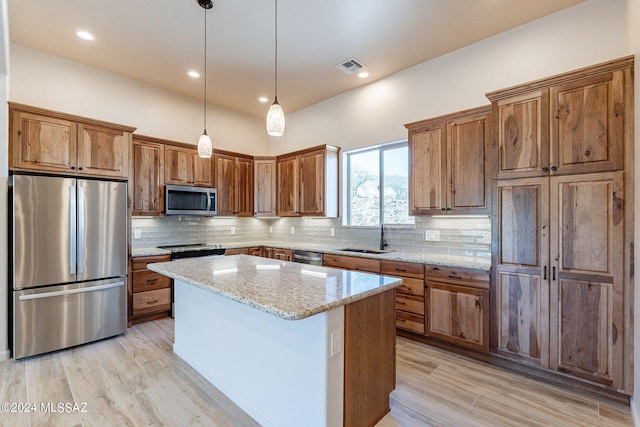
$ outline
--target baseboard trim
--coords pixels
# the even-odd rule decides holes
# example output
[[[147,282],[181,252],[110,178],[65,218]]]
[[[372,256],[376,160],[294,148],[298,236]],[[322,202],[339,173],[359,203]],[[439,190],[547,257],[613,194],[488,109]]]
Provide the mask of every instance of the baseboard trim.
[[[638,401],[638,396],[633,396],[630,400],[630,404],[633,421],[635,427],[640,427],[640,412],[639,414],[640,408],[637,407],[640,403],[640,401]]]
[[[7,349],[7,350],[0,352],[0,361],[8,360],[10,357],[10,350]]]

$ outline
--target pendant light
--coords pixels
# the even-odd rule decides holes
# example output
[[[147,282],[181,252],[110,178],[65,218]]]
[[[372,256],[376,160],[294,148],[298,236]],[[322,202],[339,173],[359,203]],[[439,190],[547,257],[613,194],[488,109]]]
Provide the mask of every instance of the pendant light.
[[[283,109],[278,102],[277,91],[277,79],[278,51],[278,21],[277,17],[278,5],[278,0],[275,0],[275,64],[274,68],[275,82],[275,97],[274,102],[270,107],[266,119],[266,123],[267,133],[271,136],[282,136],[285,129],[285,118]]]
[[[206,131],[206,120],[207,116],[206,112],[207,102],[207,93],[206,89],[207,77],[206,69],[207,65],[207,28],[206,11],[212,8],[213,4],[212,0],[197,0],[198,4],[204,9],[204,109],[204,130],[198,141],[198,156],[204,158],[210,158],[212,155],[212,142]]]

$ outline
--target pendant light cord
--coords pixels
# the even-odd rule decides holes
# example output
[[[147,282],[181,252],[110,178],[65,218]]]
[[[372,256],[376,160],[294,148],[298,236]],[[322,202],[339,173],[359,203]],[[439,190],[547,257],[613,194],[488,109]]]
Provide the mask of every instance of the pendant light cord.
[[[278,85],[277,87],[278,79],[278,0],[275,0],[275,66],[274,64],[275,72],[275,103],[278,103],[277,97],[277,93]]]
[[[203,110],[204,112],[204,133],[206,136],[206,124],[207,116],[206,111],[207,105],[206,101],[207,95],[207,24],[206,15],[207,9],[203,7],[204,11],[204,102],[203,100],[204,106]]]

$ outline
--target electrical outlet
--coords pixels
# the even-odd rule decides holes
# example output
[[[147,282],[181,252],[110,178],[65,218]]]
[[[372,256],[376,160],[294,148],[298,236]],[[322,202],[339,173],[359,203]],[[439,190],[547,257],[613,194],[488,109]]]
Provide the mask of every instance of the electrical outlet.
[[[270,226],[269,229],[269,233],[272,234],[273,232],[273,226]]]
[[[293,226],[290,227],[290,232],[291,234],[295,234],[295,227]]]
[[[230,233],[231,235],[235,235],[236,233],[236,229],[233,225],[231,228],[230,226]]]
[[[483,243],[488,244],[492,243],[491,242],[491,232],[485,232],[487,231],[483,232]]]
[[[342,351],[342,330],[338,330],[331,333],[331,356],[334,356],[338,354]]]
[[[330,229],[330,235],[331,237],[335,237],[335,229],[336,228],[332,227]]]
[[[141,230],[139,229],[134,229],[134,239],[140,239],[141,237]]]
[[[425,233],[425,240],[428,241],[440,241],[440,234],[439,230],[426,230]]]

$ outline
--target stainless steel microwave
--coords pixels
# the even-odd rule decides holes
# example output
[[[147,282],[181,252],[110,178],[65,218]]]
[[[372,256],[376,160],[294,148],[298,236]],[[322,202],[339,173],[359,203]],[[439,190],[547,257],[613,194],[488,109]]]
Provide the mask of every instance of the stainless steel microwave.
[[[217,214],[217,190],[214,188],[208,188],[173,185],[165,185],[165,215],[193,215],[212,216]]]

